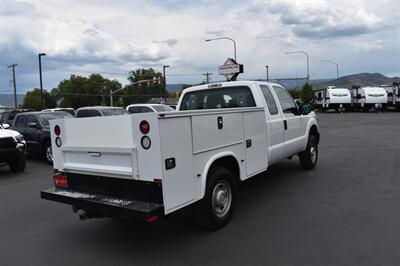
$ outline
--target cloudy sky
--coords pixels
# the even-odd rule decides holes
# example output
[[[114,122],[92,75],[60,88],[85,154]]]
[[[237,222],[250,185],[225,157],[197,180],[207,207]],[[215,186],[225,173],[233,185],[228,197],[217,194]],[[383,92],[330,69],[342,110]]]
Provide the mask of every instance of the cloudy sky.
[[[265,78],[265,65],[270,65],[270,78],[306,76],[305,56],[301,54],[285,55],[287,51],[303,50],[310,54],[310,73],[312,79],[336,77],[336,67],[322,60],[328,59],[339,63],[341,75],[363,72],[379,72],[389,76],[400,76],[400,5],[394,0],[333,1],[321,0],[304,1],[296,0],[215,1],[207,0],[188,1],[170,0],[60,0],[26,1],[0,0],[0,93],[12,92],[11,72],[6,65],[17,63],[17,87],[19,91],[26,91],[39,86],[37,53],[42,52],[47,54],[43,59],[43,72],[44,88],[50,89],[72,74],[86,75],[99,73],[109,78],[115,78],[125,84],[128,71],[140,67],[152,67],[160,71],[163,65],[171,65],[167,72],[168,83],[193,83],[202,81],[204,72],[213,72],[212,80],[222,80],[217,74],[217,66],[233,55],[232,42],[225,40],[206,43],[204,39],[227,36],[237,41],[237,60],[245,66],[245,72],[240,79]]]

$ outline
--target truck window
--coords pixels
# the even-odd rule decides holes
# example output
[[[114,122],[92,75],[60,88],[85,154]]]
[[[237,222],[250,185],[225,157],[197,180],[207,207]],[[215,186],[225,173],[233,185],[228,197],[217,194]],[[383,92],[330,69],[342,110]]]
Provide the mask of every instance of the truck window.
[[[296,105],[292,98],[286,90],[278,86],[273,86],[273,88],[277,96],[282,108],[282,111],[288,113],[288,112],[292,112],[296,109]]]
[[[87,109],[89,110],[79,110],[79,111],[77,115],[78,119],[80,117],[92,117],[101,116],[101,115],[97,110],[93,110]]]
[[[185,94],[181,105],[180,110],[188,110],[211,109],[225,108],[248,107],[252,107],[256,106],[254,98],[249,87],[245,86],[235,86],[233,87],[229,87],[214,89],[208,89],[190,92]]]
[[[25,124],[25,127],[28,127],[28,124],[31,123],[38,123],[38,121],[35,115],[31,115],[27,116]]]
[[[266,101],[269,112],[271,115],[275,115],[278,114],[278,109],[274,98],[268,86],[264,85],[260,85],[260,87]]]
[[[20,115],[16,117],[15,126],[16,127],[23,127],[24,125],[25,117],[27,116],[23,115]]]

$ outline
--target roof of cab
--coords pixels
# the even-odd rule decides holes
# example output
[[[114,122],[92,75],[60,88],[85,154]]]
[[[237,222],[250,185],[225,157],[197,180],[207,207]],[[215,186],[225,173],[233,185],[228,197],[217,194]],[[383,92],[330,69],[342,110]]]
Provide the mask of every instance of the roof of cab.
[[[255,84],[264,85],[277,86],[281,86],[280,84],[268,82],[260,81],[231,81],[229,82],[218,82],[206,84],[190,87],[184,90],[183,93],[185,93],[193,91],[209,89],[214,89],[219,87],[223,87],[242,86],[250,86]]]

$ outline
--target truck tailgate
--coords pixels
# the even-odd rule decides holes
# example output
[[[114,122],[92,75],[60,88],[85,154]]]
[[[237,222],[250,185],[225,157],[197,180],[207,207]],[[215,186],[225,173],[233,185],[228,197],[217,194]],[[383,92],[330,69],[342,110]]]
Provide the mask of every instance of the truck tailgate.
[[[81,173],[135,179],[138,175],[136,141],[137,134],[133,128],[134,122],[133,116],[127,115],[106,117],[82,118],[63,120],[55,120],[51,121],[51,129],[58,125],[61,129],[61,134],[56,136],[52,129],[52,142],[56,144],[55,140],[59,136],[62,145],[52,145],[53,153],[54,168],[67,172],[76,172]]]

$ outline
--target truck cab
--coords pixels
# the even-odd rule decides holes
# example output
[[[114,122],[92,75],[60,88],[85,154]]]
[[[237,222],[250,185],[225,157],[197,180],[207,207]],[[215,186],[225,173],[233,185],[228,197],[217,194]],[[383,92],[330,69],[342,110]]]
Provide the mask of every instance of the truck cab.
[[[303,168],[309,170],[315,167],[318,157],[319,132],[315,114],[305,106],[299,106],[282,86],[272,83],[249,81],[237,81],[202,85],[186,89],[181,95],[176,112],[147,113],[122,116],[56,120],[50,121],[50,127],[54,164],[54,188],[41,192],[42,198],[72,205],[75,211],[79,211],[82,219],[97,217],[127,217],[131,216],[153,221],[187,206],[193,207],[197,223],[208,228],[217,229],[227,224],[233,212],[236,198],[236,189],[240,182],[267,170],[269,166],[281,160],[297,155]]]

